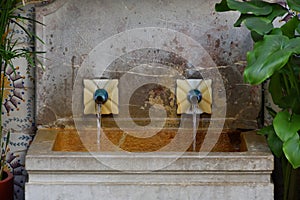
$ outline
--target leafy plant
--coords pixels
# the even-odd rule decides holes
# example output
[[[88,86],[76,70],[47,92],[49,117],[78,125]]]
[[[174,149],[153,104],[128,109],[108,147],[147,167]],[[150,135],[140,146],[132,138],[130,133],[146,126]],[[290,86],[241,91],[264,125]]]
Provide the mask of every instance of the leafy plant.
[[[22,11],[22,7],[24,7],[27,2],[18,0],[1,0],[0,3],[0,53],[1,69],[0,84],[1,88],[0,95],[1,106],[0,107],[0,146],[0,180],[4,179],[3,178],[3,171],[5,166],[6,158],[9,149],[8,148],[10,133],[9,131],[4,131],[2,124],[2,106],[4,102],[5,83],[5,79],[7,79],[5,71],[10,67],[15,74],[15,67],[13,63],[14,59],[21,58],[25,58],[30,66],[34,66],[35,60],[36,55],[43,52],[37,52],[33,50],[27,48],[20,45],[18,39],[15,38],[15,30],[18,28],[24,31],[31,39],[36,38],[34,34],[27,29],[26,22],[34,21],[33,19],[22,16],[18,14],[17,15],[18,11]],[[33,2],[36,3],[37,1]]]
[[[268,108],[270,114],[274,117],[272,125],[263,128],[259,133],[267,136],[268,143],[274,155],[282,160],[284,179],[284,199],[291,199],[295,191],[291,187],[296,185],[294,175],[295,169],[300,167],[300,136],[299,138],[300,128],[300,13],[300,1],[292,0],[281,1],[277,3],[272,3],[259,0],[223,0],[214,6],[218,12],[235,11],[240,12],[240,16],[234,25],[237,27],[243,24],[250,30],[254,45],[253,50],[247,53],[247,66],[244,72],[244,78],[246,82],[255,85],[260,84],[269,79],[269,90],[274,102],[281,109],[277,114],[272,108]]]

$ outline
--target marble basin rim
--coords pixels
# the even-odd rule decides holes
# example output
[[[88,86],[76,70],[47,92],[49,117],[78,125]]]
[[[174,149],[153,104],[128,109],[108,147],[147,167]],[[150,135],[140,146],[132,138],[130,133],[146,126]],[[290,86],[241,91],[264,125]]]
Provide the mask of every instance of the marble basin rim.
[[[242,133],[244,151],[238,152],[152,152],[148,153],[120,152],[73,152],[53,151],[53,146],[57,135],[59,131],[63,131],[63,129],[50,129],[44,128],[38,130],[34,140],[29,149],[26,158],[26,168],[29,173],[32,171],[79,171],[83,173],[90,171],[132,171],[137,172],[161,170],[166,171],[242,171],[258,171],[270,173],[273,169],[273,157],[267,145],[264,137],[258,135],[253,131]]]

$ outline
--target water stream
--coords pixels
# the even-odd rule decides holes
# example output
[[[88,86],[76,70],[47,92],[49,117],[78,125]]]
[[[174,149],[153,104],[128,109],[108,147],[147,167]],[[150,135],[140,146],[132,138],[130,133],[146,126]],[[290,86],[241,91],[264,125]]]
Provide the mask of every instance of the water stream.
[[[196,143],[197,127],[197,117],[196,119],[198,112],[198,103],[192,103],[192,107],[193,123],[193,151],[196,151]]]
[[[100,141],[101,131],[102,127],[101,129],[101,104],[97,104],[97,115],[96,113],[97,119],[97,144],[100,145]]]
[[[199,103],[202,99],[202,95],[200,91],[196,89],[193,89],[192,91],[191,89],[187,95],[187,98],[190,103],[190,108],[188,112],[188,114],[192,114],[193,126],[193,151],[196,151],[196,142],[198,126],[197,119],[197,114],[201,114],[202,112],[202,111],[199,107]]]

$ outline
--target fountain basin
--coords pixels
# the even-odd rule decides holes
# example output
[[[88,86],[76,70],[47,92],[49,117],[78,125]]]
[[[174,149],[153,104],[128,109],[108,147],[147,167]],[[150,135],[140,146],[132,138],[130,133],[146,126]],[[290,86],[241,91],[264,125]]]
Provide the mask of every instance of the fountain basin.
[[[75,129],[63,129],[57,131],[55,141],[52,150],[55,151],[76,152],[99,151],[109,152],[110,151],[117,151],[140,152],[149,152],[160,151],[160,149],[168,144],[173,140],[176,135],[178,130],[169,128],[163,129],[157,133],[153,136],[148,138],[140,138],[130,135],[131,134],[124,135],[125,132],[119,129],[113,128],[103,128],[101,133],[106,135],[104,136],[102,135],[101,139],[100,148],[98,148],[97,140],[96,135],[96,129],[88,130],[81,134]],[[218,137],[217,143],[212,146],[211,152],[232,152],[245,151],[245,147],[241,146],[242,145],[241,140],[241,131],[223,131]],[[196,150],[199,151],[202,144],[206,135],[206,131],[198,131],[196,139]],[[142,135],[145,130],[136,130],[135,133],[141,132]],[[186,151],[191,152],[193,148],[189,147]],[[108,141],[112,142],[112,147],[109,147]],[[164,151],[175,151],[171,148]]]
[[[67,200],[92,199],[96,196],[100,196],[104,199],[138,199],[142,197],[146,199],[262,199],[273,199],[273,186],[270,176],[273,169],[273,157],[268,148],[264,138],[253,132],[240,133],[239,151],[223,152],[211,152],[203,154],[196,152],[186,152],[179,156],[174,152],[155,152],[145,153],[137,152],[125,153],[121,151],[109,151],[91,152],[82,150],[65,149],[57,143],[62,142],[72,147],[73,143],[67,144],[69,140],[68,136],[74,136],[75,129],[39,129],[37,134],[28,152],[26,160],[26,166],[29,176],[29,180],[26,184],[26,199],[47,199],[51,200],[62,199]],[[118,170],[121,164],[131,163],[133,167],[131,170]],[[159,166],[167,160],[173,160],[169,164],[158,170],[152,170],[154,166]]]

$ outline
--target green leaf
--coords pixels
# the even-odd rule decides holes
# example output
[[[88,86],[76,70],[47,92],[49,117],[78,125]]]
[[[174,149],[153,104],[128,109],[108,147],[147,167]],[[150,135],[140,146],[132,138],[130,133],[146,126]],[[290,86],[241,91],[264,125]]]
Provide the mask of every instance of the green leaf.
[[[268,15],[262,15],[262,17],[264,17],[268,19],[269,21],[273,21],[276,17],[283,16],[286,12],[287,14],[287,10],[283,7],[277,4],[270,4],[272,7],[272,12]],[[251,17],[252,17],[256,16],[252,14],[245,14],[241,13],[241,14],[237,21],[235,22],[234,27],[240,27],[244,20]],[[231,9],[229,8],[228,7],[226,2],[226,5],[228,9],[224,11],[228,11]]]
[[[44,26],[46,25],[44,24],[43,23],[31,18],[26,17],[19,15],[14,15],[10,17],[13,19],[17,19],[18,20],[23,19],[21,20],[26,20],[33,23],[37,23]]]
[[[254,17],[253,16],[252,14],[241,14],[237,21],[234,23],[234,27],[240,27],[244,20],[250,17]]]
[[[297,16],[295,16],[282,26],[281,29],[284,35],[288,36],[290,38],[294,38],[295,36],[295,31],[299,25],[300,23],[300,22]]]
[[[293,114],[292,117],[288,111],[281,111],[280,113],[279,111],[273,121],[273,123],[274,129],[279,138],[284,142],[285,142],[291,138],[293,138],[296,136],[298,136],[298,132],[296,131],[300,130],[300,115]]]
[[[270,31],[270,35],[283,35],[282,30],[279,28],[273,28],[271,32]]]
[[[223,0],[219,3],[215,4],[215,10],[218,12],[224,12],[232,10],[228,7],[227,2],[227,0]]]
[[[262,17],[249,17],[251,18],[246,18],[244,21],[245,26],[249,29],[249,30],[254,31],[261,35],[264,35],[270,32],[273,28],[273,26],[272,21],[266,18]]]
[[[294,169],[300,167],[300,144],[299,135],[297,134],[298,137],[292,138],[291,138],[285,142],[284,142],[283,146],[283,150],[285,155],[288,160],[292,165]]]
[[[272,8],[272,12],[267,16],[266,16],[269,20],[273,21],[276,18],[282,16],[288,12],[288,10],[280,5],[276,3],[272,3],[274,4],[271,4]]]
[[[281,74],[279,73],[274,73],[271,78],[269,84],[269,91],[272,97],[273,102],[277,105],[282,108],[286,108],[285,105],[286,105],[284,101],[283,100],[284,95],[283,94],[282,86],[283,84],[281,80]]]
[[[296,29],[297,33],[300,34],[300,25],[299,23]]]
[[[257,42],[263,40],[263,35],[260,34],[254,31],[251,31],[251,37],[254,42]]]
[[[290,61],[289,63],[292,68],[293,72],[294,72],[295,76],[299,76],[300,74],[300,66],[299,68],[300,64],[300,56],[294,56],[296,55],[292,56]],[[299,80],[298,78],[298,83],[300,84],[300,78]],[[299,89],[300,87],[300,86],[299,84]]]
[[[276,134],[272,125],[265,127],[259,131],[259,134],[266,135],[267,137],[267,141],[269,146],[271,150],[274,154],[275,156],[279,158],[282,157],[283,152],[282,147],[283,147],[283,143],[280,139]]]
[[[281,69],[289,60],[290,57],[294,54],[299,54],[300,50],[300,38],[296,38],[290,39],[288,37],[281,35],[265,35],[263,40],[255,44],[253,51],[247,52],[247,60],[248,64],[244,72],[244,77],[245,81],[251,84],[259,84],[271,76],[277,71]]]
[[[28,29],[21,25],[19,22],[12,20],[16,25],[20,28],[30,37],[31,37],[31,40],[33,36],[34,37],[42,43],[45,44],[43,40],[37,36],[32,32],[28,31]]]
[[[264,61],[263,58],[264,57],[260,57],[254,64],[247,67],[244,72],[244,76],[245,80],[251,84],[259,84],[266,80],[268,78],[273,75],[274,72],[282,68],[288,61],[291,54],[290,53],[283,50],[278,49],[278,52],[274,52],[273,54],[266,56]]]
[[[295,11],[296,11],[300,12],[300,4],[299,0],[287,0],[287,1],[289,8]]]
[[[277,113],[274,109],[268,106],[266,106],[266,108],[268,112],[272,118],[276,118],[275,117]]]
[[[294,54],[300,54],[300,38],[293,38],[291,39],[290,39],[288,43],[285,45],[284,49],[293,53]]]
[[[286,109],[287,108],[291,108],[293,112],[293,113],[298,114],[300,114],[300,101],[299,96],[296,89],[294,88],[292,88],[289,95],[286,96],[282,98],[282,100],[285,104]]]
[[[262,35],[254,31],[251,31],[251,36],[254,42],[257,42],[263,40],[264,35]],[[279,28],[274,28],[270,30],[272,31],[267,34],[269,35],[283,35],[282,32],[283,31]]]
[[[227,0],[227,3],[228,7],[234,10],[236,10],[242,13],[242,14],[246,14],[263,15],[267,15],[271,13],[272,11],[272,6],[268,3],[261,1],[254,0],[250,1],[245,1],[231,0]]]

